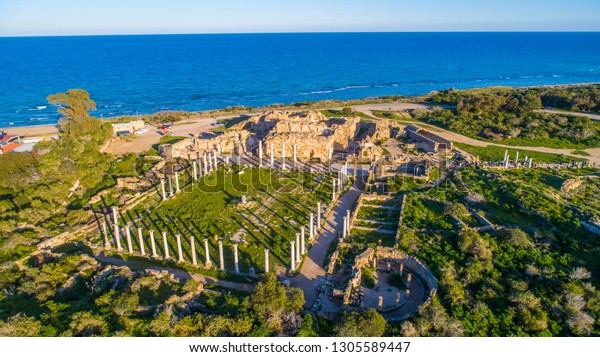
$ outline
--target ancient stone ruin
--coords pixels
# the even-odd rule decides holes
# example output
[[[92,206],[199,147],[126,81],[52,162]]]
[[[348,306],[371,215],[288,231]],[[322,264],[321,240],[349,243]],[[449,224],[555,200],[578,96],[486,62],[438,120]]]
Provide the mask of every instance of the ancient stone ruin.
[[[177,158],[196,159],[209,152],[227,153],[237,155],[250,155],[274,157],[293,157],[305,161],[314,159],[324,162],[332,158],[333,153],[344,153],[359,154],[363,157],[379,158],[383,150],[374,143],[379,140],[384,140],[390,137],[390,123],[384,120],[373,123],[362,122],[358,117],[329,118],[317,111],[301,112],[272,111],[259,115],[253,116],[227,129],[227,131],[217,136],[197,136],[185,139],[174,144],[161,145],[161,150],[166,158]]]

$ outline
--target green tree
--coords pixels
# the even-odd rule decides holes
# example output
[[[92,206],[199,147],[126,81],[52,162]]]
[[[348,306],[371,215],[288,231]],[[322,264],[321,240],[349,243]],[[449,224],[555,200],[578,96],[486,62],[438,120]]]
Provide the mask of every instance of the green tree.
[[[58,111],[62,116],[59,122],[61,128],[66,135],[74,137],[78,137],[96,132],[101,128],[102,124],[100,120],[89,115],[89,111],[97,109],[94,101],[90,99],[89,93],[82,89],[71,89],[64,93],[60,93],[49,95],[47,99],[49,103],[58,106]]]
[[[342,110],[342,114],[345,116],[349,116],[353,114],[353,111],[351,107],[344,107]]]
[[[344,316],[341,323],[337,329],[337,336],[350,337],[380,337],[385,333],[386,321],[375,309],[368,309],[361,313],[354,311]]]
[[[284,330],[289,331],[294,331],[302,321],[298,315],[304,304],[304,299],[303,290],[296,288],[287,289],[279,282],[274,274],[270,273],[265,276],[262,281],[257,284],[253,295],[247,298],[244,302],[244,306],[253,310],[259,316],[260,320],[264,321],[269,329],[281,332]]]
[[[299,331],[297,336],[300,337],[319,337],[318,331],[315,325],[315,323],[312,314],[308,313],[304,315],[302,323],[300,324]]]
[[[9,318],[6,322],[0,321],[0,336],[23,337],[28,337],[39,336],[41,331],[42,325],[39,321],[32,317],[28,317],[20,313]]]

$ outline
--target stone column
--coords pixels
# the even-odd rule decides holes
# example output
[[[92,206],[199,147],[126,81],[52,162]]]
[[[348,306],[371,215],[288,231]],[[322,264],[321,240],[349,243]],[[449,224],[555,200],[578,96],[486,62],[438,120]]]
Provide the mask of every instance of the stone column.
[[[263,146],[262,141],[259,141],[259,167],[262,167],[263,155]]]
[[[154,230],[150,230],[149,233],[150,233],[151,245],[152,254],[152,258],[154,258],[158,257],[156,250],[156,244],[154,234]]]
[[[130,225],[128,223],[125,227],[126,233],[126,240],[129,254],[133,254],[133,247],[132,242],[130,229]]]
[[[165,187],[165,183],[164,179],[159,180],[161,181],[162,195],[163,200],[166,200],[167,199]]]
[[[212,264],[210,259],[209,248],[208,239],[205,238],[204,240],[205,254],[206,259],[205,260],[205,264],[209,269]]]
[[[194,181],[197,181],[198,178],[197,173],[197,165],[195,161],[193,163],[193,177]]]
[[[400,277],[403,277],[403,274],[404,264],[400,263],[399,266],[399,273]]]
[[[272,141],[270,144],[270,163],[271,167],[274,167],[274,145]]]
[[[217,147],[218,153],[222,153],[221,144],[219,143],[218,142]]]
[[[214,158],[215,169],[219,168],[218,167],[218,157],[216,152],[213,152]]]
[[[223,247],[223,241],[221,240],[218,241],[219,252],[220,266],[220,270],[225,270],[224,265]]]
[[[316,215],[317,221],[317,232],[321,227],[321,217],[322,213],[321,206],[321,202],[317,202],[317,211]]]
[[[265,267],[264,266],[265,273],[267,273],[269,272],[269,249],[264,248]]]
[[[504,163],[505,168],[508,168],[510,158],[509,154],[506,158],[506,161]]]
[[[293,146],[293,154],[294,166],[296,169],[297,165],[297,146],[295,143]]]
[[[348,210],[346,211],[347,223],[347,229],[349,235],[351,228],[350,226],[351,218],[350,210]]]
[[[118,218],[117,207],[113,206],[112,208],[113,218],[113,224],[115,240],[117,248],[117,251],[122,251],[122,248],[120,240],[120,233],[119,229]]]
[[[179,177],[179,172],[175,172],[175,178],[176,188],[176,192],[180,192]]]
[[[208,164],[207,160],[206,151],[203,156],[204,172],[205,174],[209,172]]]
[[[528,166],[530,168],[532,168],[532,159],[530,156]]]
[[[301,250],[301,254],[304,255],[306,251],[306,244],[305,239],[303,234],[301,234],[300,237]],[[299,235],[297,232],[296,235]]]
[[[239,270],[238,250],[238,244],[233,243],[234,253],[234,268],[236,273],[237,273],[241,272]]]
[[[178,233],[176,236],[176,237],[178,252],[178,262],[180,263],[184,262],[182,248],[181,241],[181,237]]]
[[[411,281],[412,279],[412,275],[411,273],[407,273],[407,279],[406,284],[407,288],[410,288]]]
[[[305,226],[302,226],[301,229],[300,233],[301,235],[301,240],[304,241],[305,241]]]
[[[197,264],[196,254],[195,241],[194,236],[190,236],[190,242],[192,261],[192,263],[195,267]]]
[[[199,156],[196,161],[199,175],[198,177],[202,177],[204,175],[202,165],[202,163]]]
[[[291,257],[290,270],[291,272],[295,271],[295,241],[290,241],[291,251]]]
[[[310,215],[309,224],[309,240],[312,241],[314,237],[314,215],[311,211]]]
[[[406,289],[405,293],[406,295],[406,300],[410,300],[410,296],[411,298],[410,294],[411,290],[410,289]]]
[[[116,242],[117,250],[119,252],[121,252],[123,249],[121,245],[120,237],[120,233],[118,224],[115,224],[114,227],[115,238]]]
[[[172,176],[170,176],[169,179],[169,196],[173,196],[174,192],[173,191],[173,183]]]
[[[383,304],[383,296],[380,295],[378,298],[378,307],[381,308],[382,308]]]
[[[107,225],[105,221],[103,221],[102,225],[104,240],[104,249],[111,249],[111,244],[108,236],[108,232]]]
[[[296,238],[295,242],[296,246],[296,253],[295,251],[296,258],[296,262],[300,262],[302,258],[301,253],[300,234],[298,233],[296,233],[295,238]]]
[[[114,225],[118,225],[118,208],[115,206],[112,207],[113,219],[113,223]]]
[[[164,259],[170,259],[169,249],[168,246],[167,238],[167,234],[164,230],[162,233],[164,249]]]
[[[342,237],[345,238],[347,237],[347,217],[344,216],[343,218]]]
[[[399,304],[400,304],[401,296],[400,292],[397,292],[396,295],[396,303]]]
[[[138,228],[138,233],[140,249],[140,254],[143,256],[145,256],[145,248],[143,240],[142,228]]]
[[[519,157],[519,151],[517,151],[516,154],[515,161],[515,165],[519,164],[518,163]]]
[[[332,181],[332,201],[335,201],[336,197],[336,181],[334,178]]]

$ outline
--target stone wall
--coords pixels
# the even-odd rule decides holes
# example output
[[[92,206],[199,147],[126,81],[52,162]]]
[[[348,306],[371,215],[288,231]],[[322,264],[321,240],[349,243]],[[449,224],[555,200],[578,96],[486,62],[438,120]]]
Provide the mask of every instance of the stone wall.
[[[385,260],[393,263],[398,266],[403,263],[405,272],[410,272],[414,278],[419,280],[422,284],[425,290],[424,300],[422,305],[429,304],[437,292],[438,286],[435,276],[416,258],[402,251],[389,247],[377,247],[377,249],[369,248],[364,252],[357,256],[354,263],[352,276],[347,286],[344,296],[344,305],[346,306],[352,303],[352,292],[361,285],[361,271],[365,266],[376,264],[377,260]],[[408,315],[396,320],[405,319],[410,315]]]
[[[406,194],[403,194],[402,197],[400,211],[398,223],[395,240],[395,244],[398,244],[399,240],[401,236],[401,231],[403,216],[406,204],[407,197]]]

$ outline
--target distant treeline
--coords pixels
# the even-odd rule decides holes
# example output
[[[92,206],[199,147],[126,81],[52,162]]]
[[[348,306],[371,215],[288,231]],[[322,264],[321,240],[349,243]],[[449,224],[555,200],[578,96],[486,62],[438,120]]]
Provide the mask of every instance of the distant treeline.
[[[470,136],[477,136],[492,140],[503,140],[516,145],[526,145],[571,148],[600,146],[599,124],[588,118],[563,114],[538,112],[534,111],[549,106],[553,108],[576,111],[600,111],[600,85],[571,87],[541,87],[520,89],[503,87],[499,87],[471,90],[461,90],[449,89],[432,94],[427,101],[437,104],[455,106],[456,110],[438,109],[413,111],[413,115],[419,119],[443,126],[453,131]]]
[[[600,84],[581,86],[547,87],[518,88],[502,87],[495,87],[471,90],[457,90],[453,88],[437,92],[430,96],[429,102],[450,105],[456,105],[458,111],[480,112],[495,111],[502,111],[516,113],[521,113],[545,107],[549,107],[566,110],[588,112],[600,112]]]

